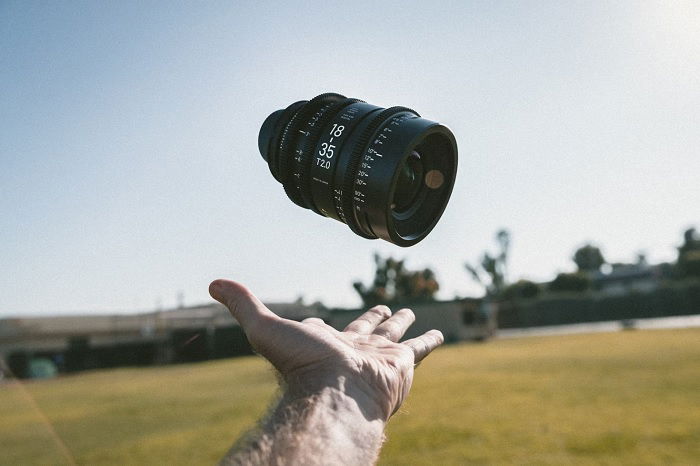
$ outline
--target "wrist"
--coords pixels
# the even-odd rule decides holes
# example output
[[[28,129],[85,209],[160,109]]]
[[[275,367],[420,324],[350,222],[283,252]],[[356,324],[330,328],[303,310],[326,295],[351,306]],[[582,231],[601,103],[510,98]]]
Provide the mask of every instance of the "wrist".
[[[299,386],[287,387],[267,424],[267,430],[274,433],[275,439],[285,438],[294,439],[294,443],[300,442],[305,445],[297,457],[286,448],[284,442],[278,444],[280,455],[285,455],[290,464],[374,464],[384,439],[385,420],[376,414],[355,390],[333,384],[327,384],[322,387],[318,384],[312,392],[306,386],[302,391]],[[329,444],[335,447],[329,449]]]
[[[298,371],[284,379],[286,384],[284,391],[286,399],[291,400],[309,397],[317,397],[323,400],[338,403],[359,413],[368,421],[381,421],[383,426],[391,414],[391,410],[386,407],[382,400],[386,396],[381,396],[376,393],[376,387],[371,387],[363,380],[350,374],[339,372],[332,372],[321,374],[317,371],[311,371],[307,374],[302,371]]]

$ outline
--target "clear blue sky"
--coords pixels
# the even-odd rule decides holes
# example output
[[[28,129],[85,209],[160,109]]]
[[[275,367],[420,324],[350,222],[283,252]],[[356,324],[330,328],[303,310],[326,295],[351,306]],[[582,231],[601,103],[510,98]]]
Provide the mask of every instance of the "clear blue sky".
[[[610,260],[632,260],[637,250],[645,250],[652,261],[673,260],[683,229],[700,221],[700,3],[694,2],[286,2],[58,2],[2,1],[0,9],[0,315],[143,310],[173,305],[180,290],[187,305],[208,301],[207,286],[213,278],[228,277],[247,283],[263,300],[320,299],[331,305],[358,305],[351,280],[372,278],[374,251],[406,258],[411,267],[433,266],[442,285],[441,297],[479,293],[462,267],[492,245],[495,229],[506,226],[513,234],[511,278],[551,279],[556,272],[570,270],[572,250],[586,241],[595,241]],[[439,225],[422,243],[409,249],[355,237],[346,226],[292,205],[257,152],[257,129],[270,111],[328,90],[384,106],[405,105],[449,126],[457,136],[461,161],[452,199]]]

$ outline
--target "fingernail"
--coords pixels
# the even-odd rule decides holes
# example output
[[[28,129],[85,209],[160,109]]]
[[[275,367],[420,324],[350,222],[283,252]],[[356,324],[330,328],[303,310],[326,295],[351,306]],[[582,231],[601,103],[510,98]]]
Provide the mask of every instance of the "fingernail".
[[[211,283],[209,288],[210,292],[210,295],[215,299],[219,301],[221,300],[223,290],[223,286],[221,282],[219,280],[215,280],[215,281]]]

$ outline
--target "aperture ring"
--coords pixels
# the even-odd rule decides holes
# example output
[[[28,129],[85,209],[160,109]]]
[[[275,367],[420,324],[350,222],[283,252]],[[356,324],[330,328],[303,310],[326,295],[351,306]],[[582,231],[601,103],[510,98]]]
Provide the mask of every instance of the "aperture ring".
[[[298,126],[299,117],[301,113],[308,101],[300,107],[287,123],[280,137],[277,152],[277,158],[275,161],[275,166],[279,175],[281,184],[284,184],[286,179],[289,177],[288,164],[289,164],[287,152],[290,142],[294,137],[294,128]]]
[[[302,196],[302,187],[307,181],[307,171],[303,169],[307,155],[303,149],[310,134],[308,126],[313,126],[312,122],[316,122],[332,104],[327,103],[319,108],[311,115],[303,115],[301,120],[294,144],[290,147],[287,171],[290,173],[283,185],[285,192],[291,200],[303,208],[312,209],[312,204]]]
[[[374,239],[378,237],[370,232],[366,232],[362,229],[357,220],[353,199],[354,186],[356,182],[357,174],[362,156],[366,149],[370,139],[379,128],[381,124],[393,115],[402,112],[410,112],[418,116],[417,112],[405,107],[397,106],[388,108],[379,113],[364,129],[359,138],[355,143],[346,173],[343,182],[341,203],[346,223],[354,233],[365,238]]]

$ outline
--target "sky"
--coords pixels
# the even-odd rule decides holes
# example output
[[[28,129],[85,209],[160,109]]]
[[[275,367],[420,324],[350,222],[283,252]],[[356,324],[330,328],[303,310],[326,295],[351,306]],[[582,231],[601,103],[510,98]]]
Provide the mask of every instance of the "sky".
[[[700,223],[700,2],[356,2],[44,2],[0,1],[0,316],[66,313],[132,312],[211,302],[206,288],[213,278],[232,278],[249,286],[263,301],[320,300],[331,306],[359,306],[351,281],[373,279],[373,252],[405,259],[409,268],[433,267],[441,286],[439,298],[481,294],[463,267],[494,247],[494,233],[503,226],[512,233],[509,279],[551,280],[557,272],[573,271],[572,252],[587,241],[599,245],[609,261],[632,261],[640,250],[653,262],[674,260],[684,229]],[[270,112],[324,92],[337,92],[385,107],[401,104],[451,128],[459,146],[459,167],[452,197],[440,222],[426,240],[408,249],[355,236],[347,226],[293,205],[271,175],[256,146],[259,127]]]

